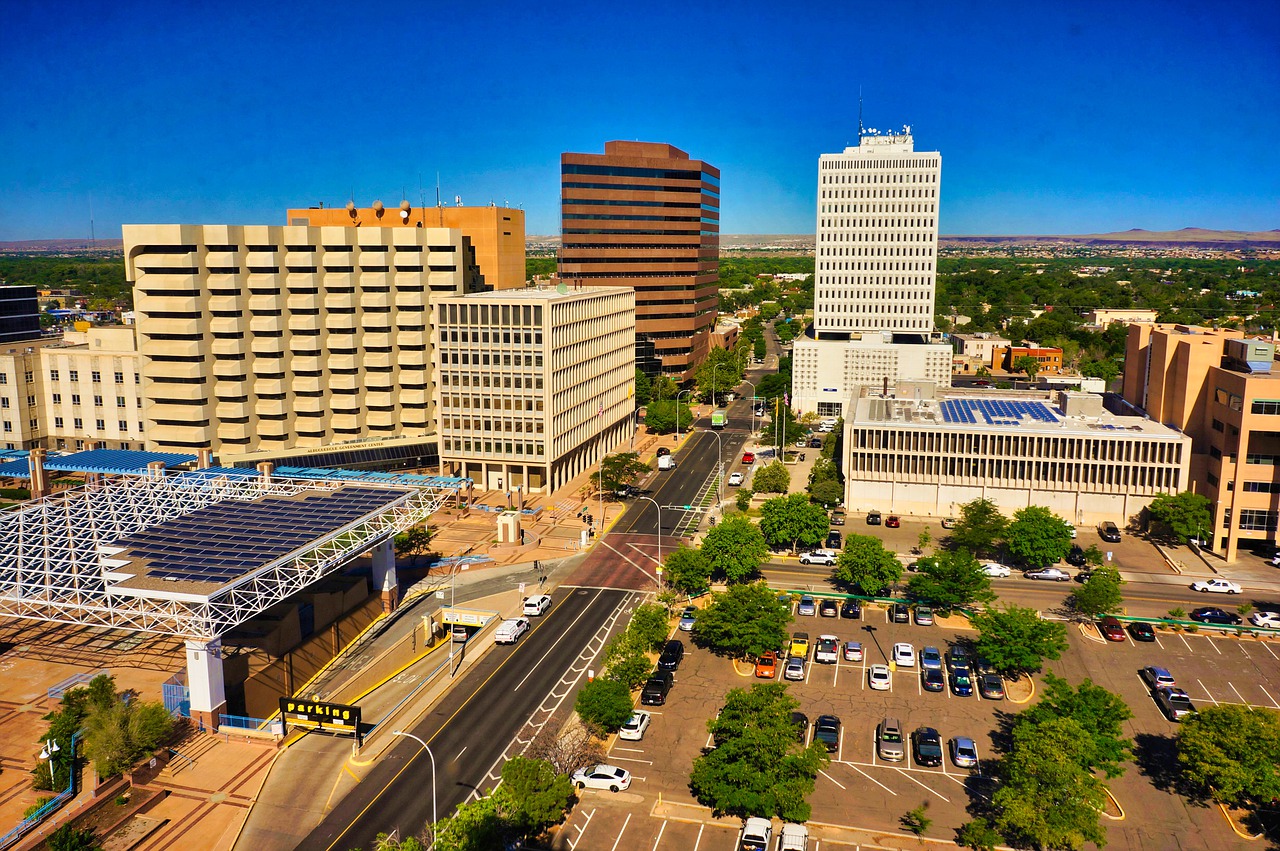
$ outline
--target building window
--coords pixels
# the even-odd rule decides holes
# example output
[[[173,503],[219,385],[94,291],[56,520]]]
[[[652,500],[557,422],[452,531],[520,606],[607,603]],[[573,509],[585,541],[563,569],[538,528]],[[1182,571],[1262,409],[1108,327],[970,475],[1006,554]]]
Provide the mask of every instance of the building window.
[[[83,429],[83,421],[81,417],[73,418],[73,425],[74,429],[79,430]]]
[[[62,417],[55,417],[55,428],[62,429],[64,422]]]
[[[1276,460],[1276,456],[1270,455],[1251,453],[1246,454],[1246,463],[1250,464],[1270,466],[1275,466]],[[1210,453],[1212,457],[1221,458],[1221,453],[1211,446]]]
[[[118,371],[114,373],[114,382],[117,384],[124,384],[124,373]]]
[[[1274,415],[1280,414],[1280,400],[1254,399],[1251,404],[1251,413],[1255,414]]]
[[[102,419],[96,419],[95,421],[96,427],[99,432],[105,430],[105,421]]]
[[[8,378],[7,373],[0,372],[0,385],[6,385],[8,382]]]
[[[91,381],[94,383],[101,383],[101,373],[97,370],[93,370],[91,373]]]
[[[59,380],[59,370],[55,369],[50,369],[50,380],[55,382]]]
[[[12,432],[12,425],[11,421],[4,420],[3,423],[3,430],[6,434]]]
[[[118,427],[120,431],[128,431],[128,424],[126,420],[118,420]]]
[[[103,403],[103,397],[100,395],[94,395],[94,405],[100,407]]]
[[[1272,494],[1280,493],[1280,482],[1247,481],[1243,483],[1243,492],[1266,493]]]
[[[122,408],[126,407],[126,398],[122,396],[117,396],[117,407]]]
[[[78,381],[78,370],[71,369],[73,370],[69,370],[69,380],[73,381]]]
[[[0,398],[0,408],[7,409],[10,407],[10,400],[7,398]]]
[[[1257,509],[1241,509],[1239,520],[1239,526],[1240,530],[1259,531],[1275,531],[1278,526],[1278,519],[1280,519],[1280,512]]]
[[[1220,432],[1224,432],[1224,423],[1218,419],[1214,418],[1211,423],[1211,426],[1214,431]],[[1255,401],[1255,405],[1257,404]]]

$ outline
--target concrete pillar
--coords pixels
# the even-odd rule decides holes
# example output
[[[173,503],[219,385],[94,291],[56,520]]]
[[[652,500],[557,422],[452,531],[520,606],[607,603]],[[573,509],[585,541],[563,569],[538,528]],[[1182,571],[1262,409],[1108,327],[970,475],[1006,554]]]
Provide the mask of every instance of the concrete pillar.
[[[162,461],[152,461],[147,464],[147,478],[154,480],[162,479],[164,477],[165,465]]]
[[[211,448],[207,447],[198,450],[197,469],[210,469],[213,465],[213,454]]]
[[[209,640],[186,639],[187,675],[190,703],[191,718],[210,731],[217,731],[219,716],[226,711],[225,689],[220,639]]]
[[[393,540],[387,540],[376,546],[372,551],[372,576],[375,587],[381,592],[382,607],[385,614],[395,610],[398,602],[398,586],[395,561],[394,544]]]
[[[270,462],[262,462],[257,465],[257,469],[262,477],[263,485],[270,485],[272,480],[272,475],[274,471],[274,464]]]
[[[49,495],[50,489],[48,475],[44,467],[44,463],[47,456],[46,450],[42,448],[34,448],[29,453],[30,489],[31,497],[37,499]]]

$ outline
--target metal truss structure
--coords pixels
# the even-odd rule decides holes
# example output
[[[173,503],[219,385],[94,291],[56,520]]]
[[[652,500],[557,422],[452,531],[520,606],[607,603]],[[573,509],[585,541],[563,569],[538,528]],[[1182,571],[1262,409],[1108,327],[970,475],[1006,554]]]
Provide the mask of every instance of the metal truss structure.
[[[335,531],[202,595],[177,591],[156,591],[112,585],[102,549],[127,536],[219,502],[255,500],[270,495],[285,496],[349,486],[348,482],[185,473],[117,480],[60,493],[0,516],[0,617],[114,628],[208,640],[224,635],[228,630],[340,569],[344,564],[427,518],[455,493],[448,487],[408,488],[402,485],[387,487],[390,502],[381,510]],[[364,481],[360,487],[377,487]]]

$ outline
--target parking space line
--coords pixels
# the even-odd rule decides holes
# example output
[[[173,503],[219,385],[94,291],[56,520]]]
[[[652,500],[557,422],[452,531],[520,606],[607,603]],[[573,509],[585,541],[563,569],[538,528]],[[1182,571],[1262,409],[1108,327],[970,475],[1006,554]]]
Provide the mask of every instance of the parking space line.
[[[1218,702],[1198,678],[1196,681],[1204,692],[1215,705],[1218,705]]]
[[[1276,699],[1259,683],[1258,686],[1277,709],[1280,709],[1280,703],[1277,703]]]
[[[1209,643],[1220,656],[1222,652],[1218,646],[1216,641],[1211,637],[1209,637]]]
[[[1240,650],[1248,659],[1252,660],[1252,658],[1245,648],[1243,644],[1237,643],[1237,645]]]
[[[652,761],[634,758],[614,756],[611,758],[617,761],[626,761],[643,764],[652,765]]]
[[[1194,652],[1191,647],[1184,634],[1179,631],[1178,635],[1186,647],[1189,652]]]
[[[616,851],[623,835],[629,823],[631,817],[631,813],[628,813],[623,825],[610,851]]]
[[[1258,644],[1264,648],[1269,653],[1273,656],[1273,659],[1280,659],[1280,657],[1269,647],[1269,642],[1262,640],[1258,640]]]
[[[667,822],[664,818],[661,825],[653,846],[653,851],[657,851],[656,850],[659,844],[667,823]]]
[[[697,851],[705,828],[705,824],[700,824],[697,836],[695,840],[693,851]]]
[[[837,781],[826,772],[820,769],[819,772],[821,775],[825,777],[842,790],[846,790],[847,787]]]
[[[844,728],[842,726],[839,736],[837,753],[838,761],[842,761],[843,737]]]
[[[568,843],[571,849],[575,849],[578,841],[580,841],[596,810],[593,808],[590,812],[585,814],[585,818],[583,824],[578,827],[578,836],[574,839],[568,839]]]
[[[898,769],[898,772],[908,779],[930,792],[936,795],[946,803],[950,803],[948,798],[922,782],[918,780],[902,769]]]
[[[879,786],[883,789],[896,797],[898,793],[889,787],[874,779],[871,775],[857,767],[854,763],[845,763],[867,779]]]
[[[636,753],[642,753],[646,752],[642,749],[617,746],[612,750],[616,751],[620,751]]]
[[[1246,705],[1251,705],[1250,701],[1246,700],[1236,688],[1233,683],[1229,682],[1228,681],[1228,685],[1231,689],[1239,698],[1241,702]]]
[[[1163,650],[1165,649],[1162,642],[1161,642],[1158,634],[1153,632],[1153,636],[1155,639],[1155,641],[1160,649]]]

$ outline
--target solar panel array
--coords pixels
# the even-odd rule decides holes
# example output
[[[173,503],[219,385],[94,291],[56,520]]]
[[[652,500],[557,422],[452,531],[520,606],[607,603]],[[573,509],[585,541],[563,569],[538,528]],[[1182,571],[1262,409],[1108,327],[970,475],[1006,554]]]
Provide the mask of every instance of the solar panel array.
[[[253,502],[222,502],[116,541],[115,545],[127,548],[123,556],[148,559],[147,576],[164,579],[210,583],[226,582],[366,516],[403,496],[403,492],[385,489],[346,487],[330,493],[317,493],[301,499],[272,497]]]
[[[978,422],[976,414],[980,414],[988,425],[1018,425],[1022,419],[1026,418],[1045,423],[1056,423],[1060,420],[1043,401],[1021,401],[986,399],[949,399],[941,402],[941,408],[945,422],[974,424]]]

